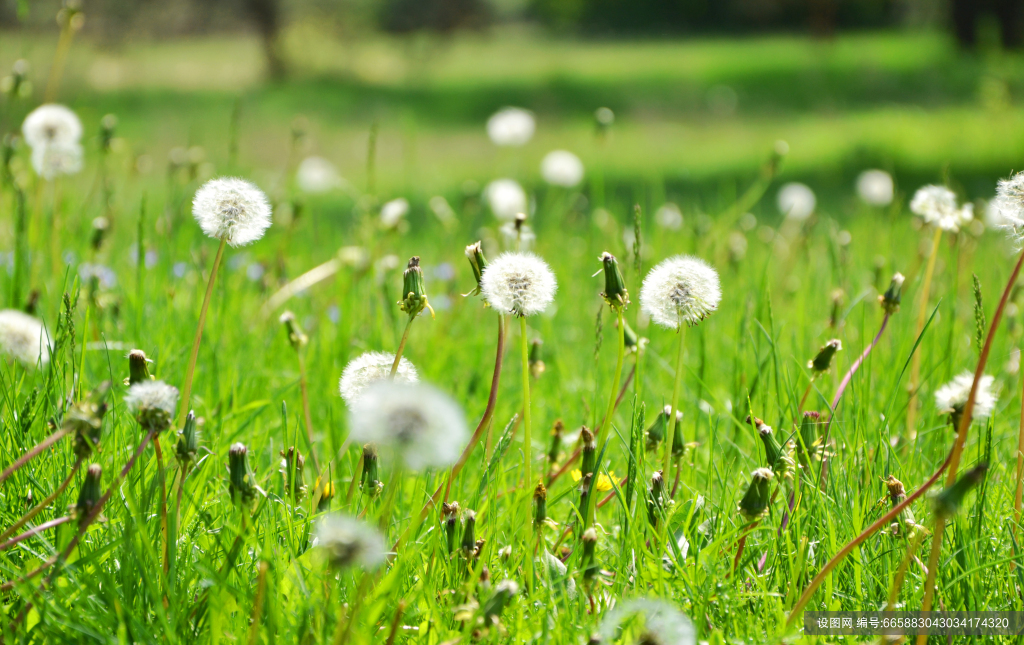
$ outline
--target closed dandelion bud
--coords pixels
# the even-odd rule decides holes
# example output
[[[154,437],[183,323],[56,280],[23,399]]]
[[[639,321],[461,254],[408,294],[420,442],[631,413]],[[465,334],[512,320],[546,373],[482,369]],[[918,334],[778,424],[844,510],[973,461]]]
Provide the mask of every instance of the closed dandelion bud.
[[[297,502],[302,498],[306,490],[303,479],[305,459],[301,453],[293,446],[286,451],[280,453],[283,458],[283,464],[287,490],[293,501]]]
[[[881,305],[886,313],[891,315],[899,310],[902,287],[905,279],[902,274],[897,272],[893,276],[889,287],[885,293],[879,297]]]
[[[554,423],[551,432],[551,441],[548,452],[548,459],[550,464],[557,462],[562,442],[562,434],[564,430],[564,424],[561,419],[557,419]]]
[[[458,503],[454,501],[450,503],[446,502],[442,504],[442,520],[444,524],[448,553],[451,553],[455,551],[456,538],[460,508]]]
[[[624,344],[626,353],[633,353],[642,352],[648,343],[648,339],[640,337],[631,327],[625,319],[623,319],[624,329]]]
[[[834,339],[829,341],[821,348],[816,356],[808,362],[807,367],[813,371],[816,376],[826,372],[830,369],[833,358],[837,352],[842,349],[841,340]]]
[[[81,525],[90,513],[101,497],[101,482],[102,472],[101,467],[97,464],[91,464],[88,468],[81,487],[79,497],[75,509],[76,517]]]
[[[811,456],[816,453],[817,449],[818,435],[818,427],[820,420],[820,414],[816,411],[807,411],[803,413],[799,434],[800,436],[799,452],[802,462],[806,465],[808,464]]]
[[[668,418],[671,413],[671,406],[666,406],[666,408],[660,412],[656,416],[653,422],[647,430],[647,438],[646,447],[647,451],[655,451],[667,433]]]
[[[836,328],[839,323],[843,305],[845,301],[845,292],[841,289],[834,289],[831,294],[831,302],[832,306],[829,324],[830,328]]]
[[[988,464],[982,463],[970,470],[952,485],[946,488],[935,497],[935,512],[938,517],[944,519],[952,517],[957,513],[965,497],[969,491],[980,484],[984,479],[988,468]]]
[[[885,481],[890,504],[894,507],[903,502],[906,497],[905,488],[902,482],[890,474]],[[901,525],[912,527],[916,526],[916,521],[911,509],[908,505],[900,514],[897,521],[893,525],[893,534],[898,533]]]
[[[683,438],[682,423],[681,423],[683,414],[681,411],[677,411],[677,421],[675,424],[675,429],[672,444],[672,455],[678,459],[685,453],[686,447]],[[666,427],[671,427],[669,423]]]
[[[290,311],[286,311],[280,316],[279,321],[284,325],[290,345],[297,351],[308,343],[308,338],[299,325],[294,313]]]
[[[94,251],[98,251],[102,246],[110,227],[109,220],[106,218],[101,216],[93,219],[92,224],[91,246]]]
[[[484,269],[486,266],[486,259],[482,251],[482,243],[479,241],[471,245],[466,246],[465,251],[466,256],[471,266],[475,279],[476,285],[468,295],[478,295],[481,291],[481,280]]]
[[[229,490],[233,503],[247,503],[253,500],[255,496],[252,474],[249,469],[247,458],[247,449],[245,445],[239,442],[232,445],[229,450]]]
[[[178,441],[176,447],[176,454],[177,458],[184,468],[194,461],[198,451],[199,435],[197,428],[197,421],[194,411],[190,410],[186,417],[184,425],[178,437]]]
[[[582,445],[581,474],[585,476],[594,472],[596,465],[597,456],[596,452],[597,448],[595,436],[585,425],[581,430],[580,438]]]
[[[630,302],[624,279],[615,257],[607,251],[599,258],[603,265],[605,288],[601,294],[612,309],[618,311],[625,308]]]
[[[753,471],[750,484],[739,504],[739,512],[748,522],[755,520],[767,513],[770,500],[770,484],[774,476],[772,471],[767,468],[760,468]]]
[[[597,535],[595,529],[592,527],[586,530],[581,538],[583,549],[583,579],[588,582],[592,580],[599,570],[595,554],[597,541]]]
[[[663,506],[663,500],[665,488],[662,470],[658,470],[653,474],[651,480],[650,497],[648,501],[648,515],[650,524],[657,529],[660,513]]]
[[[64,418],[63,428],[74,433],[74,452],[78,458],[84,460],[90,456],[100,442],[103,418],[108,408],[105,398],[110,388],[110,382],[105,382],[87,398],[71,406]]]
[[[493,625],[498,623],[501,615],[505,608],[510,602],[519,592],[519,585],[513,580],[505,579],[495,585],[494,593],[483,606],[483,613],[485,625]]]
[[[111,147],[111,143],[114,137],[114,133],[118,122],[117,117],[113,114],[107,114],[101,119],[100,142],[102,152],[109,152]]]
[[[372,444],[365,444],[363,448],[363,468],[361,480],[361,487],[364,493],[372,497],[378,495],[382,489],[383,485],[378,476],[378,455],[376,447]]]
[[[335,486],[332,481],[326,481],[321,492],[321,496],[317,504],[317,512],[323,512],[329,510],[336,491]]]
[[[133,349],[128,353],[129,371],[129,376],[127,384],[132,385],[150,380],[151,378],[148,368],[148,364],[150,361],[143,350],[137,349]]]
[[[533,497],[534,501],[534,525],[538,530],[543,524],[547,518],[546,506],[547,496],[547,490],[543,483],[538,483],[535,489]]]
[[[411,317],[415,317],[425,308],[429,309],[433,316],[433,311],[429,304],[425,290],[424,279],[419,256],[412,256],[409,261],[406,269],[403,274],[403,298],[399,303],[400,309]]]
[[[528,360],[530,374],[536,379],[540,377],[545,372],[546,368],[545,364],[541,357],[542,353],[543,341],[538,338],[534,338],[531,343]]]
[[[475,528],[476,518],[476,513],[472,510],[467,510],[464,514],[464,525],[463,534],[461,542],[461,546],[463,553],[466,558],[472,557],[476,548]]]

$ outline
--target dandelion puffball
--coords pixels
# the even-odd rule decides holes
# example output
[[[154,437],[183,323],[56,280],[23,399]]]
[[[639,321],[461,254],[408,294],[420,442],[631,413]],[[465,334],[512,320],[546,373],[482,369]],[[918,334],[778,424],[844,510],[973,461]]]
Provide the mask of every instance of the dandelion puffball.
[[[193,215],[205,234],[216,239],[224,240],[232,247],[247,245],[260,239],[271,224],[271,206],[264,193],[255,185],[245,180],[237,178],[216,178],[207,182],[196,192],[193,202]]]
[[[353,406],[367,387],[374,383],[388,378],[395,359],[395,354],[380,352],[367,352],[350,361],[343,371],[339,384],[339,391],[349,408]],[[414,365],[407,359],[403,357],[395,374],[394,381],[411,383],[418,381],[418,374]]]
[[[781,187],[777,196],[777,208],[787,218],[797,221],[804,221],[812,215],[816,206],[816,198],[812,189],[804,184],[796,182],[790,182]]]
[[[144,380],[130,386],[125,396],[125,403],[135,416],[141,426],[148,430],[162,431],[169,428],[178,403],[179,393],[176,388],[162,381]]]
[[[33,149],[49,146],[68,146],[79,143],[83,131],[81,123],[73,111],[63,105],[55,104],[45,104],[32,111],[25,119],[22,126],[22,133],[26,143]]]
[[[487,134],[494,144],[500,146],[510,146],[517,147],[526,144],[533,136],[535,129],[535,121],[532,113],[521,108],[510,107],[499,110],[489,118],[486,125]]]
[[[494,215],[500,220],[514,220],[517,214],[527,212],[527,195],[519,183],[511,179],[504,178],[491,181],[485,189],[484,194],[490,208]]]
[[[397,198],[387,202],[381,207],[380,218],[381,225],[386,229],[394,228],[409,211],[410,205],[407,199],[403,198]]]
[[[639,598],[621,602],[604,616],[599,633],[605,642],[616,642],[623,634],[623,627],[635,616],[642,617],[643,630],[641,636],[628,642],[653,643],[660,645],[696,645],[696,632],[690,620],[678,610],[673,603],[654,598]]]
[[[964,371],[948,383],[939,388],[935,393],[936,406],[941,413],[957,415],[961,413],[966,405],[974,380],[974,374],[969,371]],[[997,401],[998,393],[994,385],[994,378],[989,375],[982,375],[975,398],[972,416],[974,420],[987,419],[993,411]]]
[[[483,294],[488,303],[498,311],[512,313],[518,316],[528,316],[543,312],[553,300],[557,287],[556,278],[547,263],[536,255],[520,252],[506,252],[487,264],[483,271],[480,285]]]
[[[5,354],[27,366],[34,366],[39,362],[44,365],[48,362],[52,345],[50,338],[41,321],[29,315],[17,310],[8,309],[0,311],[0,348]]]
[[[574,153],[564,150],[555,150],[548,153],[543,159],[541,165],[541,175],[546,182],[552,185],[568,188],[576,187],[583,179],[584,173],[584,167],[580,159]]]
[[[317,156],[311,156],[304,159],[299,165],[296,172],[296,181],[299,189],[306,193],[317,194],[328,192],[342,185],[342,180],[335,166],[327,159]]]
[[[449,396],[426,384],[383,380],[368,386],[350,409],[350,439],[358,444],[371,443],[381,448],[390,449],[412,470],[449,466],[457,461],[468,440],[469,435],[462,409]]]
[[[325,550],[332,566],[341,569],[353,566],[359,566],[368,570],[374,569],[384,561],[388,552],[383,537],[377,529],[353,517],[340,514],[330,514],[323,517],[316,528],[314,545]]]
[[[973,204],[967,204],[958,209],[956,195],[946,187],[935,185],[927,185],[917,190],[910,204],[910,211],[919,216],[927,223],[946,231],[955,233],[959,231],[960,227],[969,223],[973,218]]]
[[[999,181],[997,185],[997,197],[990,202],[990,208],[994,208],[998,215],[1000,228],[1006,231],[1011,239],[1019,245],[1024,241],[1024,172],[1020,172],[1008,179]]]
[[[662,205],[655,213],[655,222],[661,228],[671,230],[678,230],[682,227],[684,220],[680,207],[674,203],[669,202]]]
[[[640,298],[642,309],[658,324],[668,328],[677,328],[684,322],[692,326],[698,323],[717,309],[722,296],[719,277],[715,269],[702,260],[692,256],[680,255],[665,260],[652,269],[642,284]]]
[[[892,202],[894,194],[894,183],[891,175],[883,170],[871,169],[863,172],[857,177],[856,189],[859,196],[864,202],[872,206],[886,206]]]

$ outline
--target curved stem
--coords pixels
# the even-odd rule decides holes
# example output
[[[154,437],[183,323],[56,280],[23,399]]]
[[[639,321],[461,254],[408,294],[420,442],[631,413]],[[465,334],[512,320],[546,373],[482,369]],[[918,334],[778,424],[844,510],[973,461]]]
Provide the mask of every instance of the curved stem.
[[[393,379],[398,369],[410,331],[415,316],[410,316],[404,331],[398,348],[395,354],[395,358],[388,378]]]
[[[532,551],[529,546],[529,531],[532,506],[532,494],[533,490],[532,477],[532,428],[529,360],[529,345],[527,337],[527,329],[526,318],[520,316],[520,335],[522,359],[522,375],[524,402],[523,411],[524,442],[523,446],[524,456],[524,474],[523,501],[525,512],[522,528],[526,533],[524,552],[526,560],[526,577],[528,590],[533,591],[533,560]]]
[[[194,373],[200,347],[208,309],[219,268],[228,239],[222,238],[216,254],[202,305],[184,382],[181,393],[180,406],[177,422],[178,427],[183,425],[190,403]]]
[[[64,492],[80,468],[82,462],[79,458],[65,479],[54,492],[26,513],[26,514],[0,535],[0,542],[11,536],[14,532],[51,504],[58,496]]]
[[[44,531],[74,519],[70,516],[65,516],[44,523],[34,527],[27,531],[1,544],[0,545],[0,552],[20,542]]]
[[[167,513],[167,501],[165,472],[163,462],[162,451],[159,439],[159,435],[154,435],[153,442],[157,459],[158,477],[160,485],[160,504],[159,509],[161,520],[161,535],[163,543],[163,572],[166,574],[169,570],[169,537]]]
[[[1019,534],[1017,526],[1021,523],[1022,499],[1022,493],[1024,493],[1024,391],[1022,391],[1019,432],[1018,437],[1017,460],[1015,495],[1015,500],[1014,504],[1015,512],[1015,524],[1013,528],[1013,532],[1015,537]],[[1016,563],[1011,563],[1011,568],[1015,566]],[[1022,380],[1022,388],[1024,388],[1024,380]]]
[[[926,271],[923,279],[919,310],[915,333],[915,338],[920,336],[927,318],[927,307],[930,295],[930,288],[943,229],[936,227],[931,252],[926,267]],[[919,385],[919,380],[921,353],[916,351],[912,359],[909,387],[910,395],[907,412],[907,433],[910,438],[916,436],[916,414],[917,392]]]
[[[671,426],[664,440],[665,450],[663,464],[663,478],[668,481],[671,473],[672,449],[678,424],[678,399],[682,376],[683,359],[684,355],[683,329],[681,325],[678,329],[679,339],[678,350],[671,405],[671,410],[670,414]]]
[[[33,458],[41,453],[70,432],[64,429],[59,429],[23,455],[0,474],[0,484],[4,481],[20,468]]]

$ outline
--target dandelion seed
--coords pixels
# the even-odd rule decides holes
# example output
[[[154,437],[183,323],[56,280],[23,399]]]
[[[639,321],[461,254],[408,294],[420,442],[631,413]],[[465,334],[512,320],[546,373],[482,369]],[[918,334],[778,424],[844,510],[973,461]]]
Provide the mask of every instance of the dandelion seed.
[[[409,211],[410,205],[407,199],[403,198],[397,198],[387,202],[381,207],[380,218],[381,226],[386,229],[391,229],[397,226]]]
[[[41,321],[20,311],[8,309],[0,311],[0,348],[5,354],[27,366],[34,366],[38,362],[44,365],[49,361],[52,342]]]
[[[350,516],[339,514],[332,514],[323,518],[317,526],[315,537],[315,545],[326,550],[332,566],[341,569],[356,565],[371,570],[384,562],[387,554],[383,536],[373,527]]]
[[[486,129],[489,137],[495,145],[517,147],[524,145],[532,138],[535,130],[535,121],[532,113],[521,108],[509,107],[500,110],[491,116],[487,122]]]
[[[484,195],[493,214],[500,220],[515,220],[516,214],[527,212],[527,195],[519,183],[511,179],[504,178],[495,180],[489,183],[484,191]]]
[[[891,203],[894,195],[894,183],[891,175],[883,170],[871,169],[863,172],[857,177],[856,189],[859,196],[864,202],[872,206],[882,207]]]
[[[328,192],[342,186],[343,182],[334,164],[322,157],[316,156],[311,156],[304,159],[299,165],[296,172],[296,182],[301,191],[313,194],[319,194]]]
[[[940,413],[949,414],[955,430],[958,426],[968,399],[974,380],[974,374],[969,371],[964,371],[935,392],[936,405]],[[982,375],[975,398],[972,420],[984,420],[991,416],[997,402],[998,390],[994,385],[994,377],[987,375]]]
[[[529,253],[506,252],[487,264],[483,271],[481,281],[481,290],[488,303],[498,311],[509,312],[521,317],[528,316],[543,312],[553,300],[557,287],[556,278],[547,263],[539,257]]]
[[[777,208],[787,218],[796,221],[804,221],[812,215],[816,207],[816,197],[812,189],[803,183],[792,182],[783,185],[777,196]]]
[[[995,210],[999,217],[999,227],[1006,231],[1010,239],[1019,246],[1024,242],[1024,172],[1020,172],[1008,179],[999,181],[997,185],[997,197],[990,202],[990,208]]]
[[[367,352],[352,360],[346,365],[339,382],[339,393],[351,410],[368,386],[388,378],[395,359],[395,354],[381,352]],[[398,382],[413,383],[418,381],[418,373],[414,365],[407,359],[403,357],[396,372],[393,381]]]
[[[543,159],[541,165],[541,174],[544,180],[549,184],[566,188],[573,188],[583,180],[584,172],[584,167],[580,159],[573,153],[563,150],[555,150],[547,154]]]
[[[925,223],[935,226],[943,230],[955,233],[959,231],[960,227],[969,223],[973,218],[973,203],[965,204],[962,208],[958,208],[956,195],[946,187],[935,185],[927,185],[917,190],[910,204],[910,210],[923,219]]]
[[[692,256],[680,255],[665,260],[652,269],[642,284],[640,298],[642,308],[656,323],[668,328],[677,328],[684,322],[693,326],[717,310],[722,295],[718,273],[703,260]]]
[[[22,126],[22,132],[25,142],[33,149],[54,146],[60,147],[78,145],[83,133],[82,124],[74,112],[65,106],[57,104],[46,104],[40,106],[31,112],[25,119]]]
[[[130,386],[125,396],[125,403],[135,416],[140,425],[146,430],[159,432],[169,428],[178,402],[178,389],[161,381],[143,381]]]
[[[254,184],[239,178],[216,178],[207,182],[196,192],[193,202],[193,215],[205,234],[215,239],[226,240],[229,245],[235,247],[247,245],[259,240],[271,225],[271,207],[264,193]]]
[[[359,444],[371,443],[394,451],[411,470],[420,470],[430,467],[443,467],[455,463],[468,439],[468,431],[462,410],[449,396],[428,385],[417,383],[382,381],[369,386],[351,407],[350,422],[350,439]]]
[[[629,599],[620,603],[604,617],[600,630],[600,636],[607,642],[619,642],[623,628],[634,616],[643,620],[643,628],[637,643],[645,645],[696,645],[696,633],[690,620],[671,603],[658,599]]]

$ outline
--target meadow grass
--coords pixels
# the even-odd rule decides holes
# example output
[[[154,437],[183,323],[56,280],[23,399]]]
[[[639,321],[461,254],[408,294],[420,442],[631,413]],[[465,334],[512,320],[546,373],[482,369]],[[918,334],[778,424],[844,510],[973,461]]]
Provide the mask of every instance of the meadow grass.
[[[872,108],[861,131],[846,129],[859,115],[792,117],[813,135],[788,139],[794,151],[749,215],[734,206],[784,134],[770,117],[751,118],[700,133],[693,163],[677,150],[651,162],[638,129],[674,127],[617,124],[613,141],[635,151],[619,160],[585,154],[601,147],[581,118],[542,132],[520,156],[494,150],[483,139],[482,126],[432,124],[426,141],[457,141],[440,157],[415,164],[439,169],[430,180],[402,173],[382,140],[379,191],[365,191],[365,168],[346,172],[351,189],[317,197],[299,193],[291,177],[302,148],[288,154],[292,89],[314,106],[321,80],[307,85],[255,88],[245,104],[237,159],[227,155],[233,98],[228,93],[139,95],[83,92],[79,99],[89,139],[102,112],[119,105],[123,137],[103,166],[91,142],[83,173],[48,183],[33,176],[23,149],[11,164],[24,198],[29,249],[18,271],[0,272],[0,292],[7,307],[21,309],[32,291],[57,349],[42,370],[4,362],[0,465],[5,467],[63,423],[69,406],[106,381],[113,383],[97,461],[108,486],[145,435],[123,403],[130,348],[146,351],[154,377],[180,386],[217,242],[203,236],[190,215],[190,200],[208,173],[254,176],[275,203],[275,226],[254,246],[227,250],[214,292],[195,373],[192,404],[200,421],[200,452],[187,476],[165,573],[157,460],[147,449],[50,583],[18,582],[3,597],[3,638],[12,642],[116,641],[167,642],[352,642],[585,642],[626,598],[662,598],[691,618],[700,640],[774,642],[799,633],[786,616],[815,572],[886,509],[884,477],[895,476],[912,492],[944,461],[956,433],[931,398],[941,384],[976,365],[980,348],[971,276],[977,275],[988,320],[1014,264],[1014,254],[1001,233],[972,229],[944,237],[934,271],[921,355],[921,407],[913,440],[906,430],[908,364],[915,347],[919,287],[932,235],[907,212],[904,197],[883,210],[863,206],[852,193],[853,160],[840,151],[875,135],[891,162],[905,145],[907,162],[896,175],[905,194],[949,160],[949,180],[968,198],[985,197],[1013,164],[1014,110],[991,114],[972,107],[946,106],[900,121],[903,108]],[[609,426],[599,433],[598,468],[616,484],[608,503],[594,510],[597,541],[593,562],[584,561],[580,535],[565,528],[586,513],[569,471],[548,486],[545,548],[565,558],[566,572],[540,565],[528,594],[521,497],[523,384],[518,320],[508,325],[505,359],[491,427],[445,495],[477,513],[476,537],[485,539],[476,561],[448,553],[439,507],[417,520],[434,489],[448,484],[446,470],[408,473],[382,455],[383,497],[371,498],[359,489],[361,447],[345,443],[350,420],[336,386],[344,365],[365,350],[395,351],[407,323],[398,307],[405,261],[420,255],[434,317],[412,324],[404,354],[427,380],[452,395],[474,428],[487,405],[497,334],[497,314],[468,293],[476,285],[462,248],[481,239],[490,258],[503,246],[497,224],[466,179],[485,182],[500,170],[522,180],[536,204],[528,222],[560,284],[555,303],[524,328],[542,343],[543,374],[531,377],[534,473],[562,466],[577,447],[577,429],[601,425],[616,371],[617,333],[602,291],[601,252],[616,255],[633,300],[624,317],[648,342]],[[1021,294],[1014,290],[987,367],[1002,392],[992,419],[971,427],[961,469],[989,463],[985,482],[950,521],[939,563],[937,597],[945,609],[1021,610],[1013,502],[1020,383]],[[678,337],[640,316],[640,282],[655,262],[679,253],[696,254],[720,270],[723,296],[718,312],[685,333],[679,405],[687,451],[678,466],[679,484],[656,529],[649,525],[646,491],[663,453],[645,452],[643,432],[672,395]],[[766,466],[764,445],[744,418],[752,412],[773,427],[780,441],[793,436],[811,373],[806,364],[831,337],[844,344],[828,372],[814,379],[805,409],[826,413],[845,372],[877,334],[884,315],[877,298],[897,270],[907,275],[902,305],[848,386],[831,423],[827,475],[812,462],[790,514],[784,486],[754,527],[736,511],[755,469]],[[906,537],[873,534],[826,578],[806,609],[878,609],[884,604],[907,548]],[[329,477],[336,489],[329,511],[385,516],[388,545],[404,537],[393,561],[372,573],[332,569],[310,538],[321,513],[313,506]],[[0,484],[0,530],[59,486],[76,462],[66,439]],[[187,142],[208,147],[210,163],[139,173],[134,150],[158,144],[160,124],[178,109],[177,121],[195,128]],[[535,178],[533,160],[563,135],[581,146],[590,175],[581,190],[546,187]],[[72,521],[0,551],[1,580],[15,581],[66,547],[78,529]],[[792,167],[819,183],[820,208],[802,226],[784,223],[772,204],[778,183],[793,176]],[[364,257],[274,309],[265,305],[282,284],[333,257]],[[260,492],[251,506],[231,502],[227,449],[243,441]],[[291,500],[281,454],[291,446],[315,455],[326,471],[319,483],[307,458],[304,500]],[[305,419],[295,350],[277,315],[290,308],[309,340],[302,351],[311,414]],[[413,203],[405,224],[390,232],[377,226],[379,203],[404,188]],[[18,195],[7,178],[0,194],[0,240],[13,252]],[[898,591],[900,607],[918,608],[925,594],[924,562],[913,561]],[[517,580],[521,590],[489,625],[480,622],[503,579]],[[659,228],[654,212],[669,197],[680,200],[685,221],[679,230]],[[77,500],[82,474],[32,524],[59,518]],[[546,463],[550,430],[559,418],[567,428],[554,465]],[[457,218],[439,222],[425,201],[443,194]],[[112,224],[101,245],[93,247],[92,218],[104,215]],[[912,506],[919,523],[932,528],[932,503],[924,498]],[[109,266],[115,280],[90,279],[82,264]],[[54,212],[60,214],[60,259],[51,258]],[[640,206],[640,262],[633,254],[634,206]],[[18,123],[28,105],[4,105],[9,123]],[[352,170],[368,153],[352,134]],[[632,625],[613,642],[637,642],[640,627]],[[458,139],[475,137],[461,166]],[[172,500],[180,473],[170,466],[167,476]],[[973,149],[956,146],[974,127]]]

